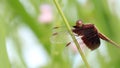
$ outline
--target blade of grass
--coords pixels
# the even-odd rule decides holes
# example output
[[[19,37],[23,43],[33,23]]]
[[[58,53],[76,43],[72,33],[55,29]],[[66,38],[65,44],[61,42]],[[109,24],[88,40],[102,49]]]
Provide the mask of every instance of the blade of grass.
[[[57,9],[64,21],[64,23],[66,26],[74,42],[75,43],[78,50],[82,58],[82,59],[84,62],[87,68],[91,68],[90,67],[85,57],[85,56],[82,51],[79,45],[79,44],[76,39],[71,30],[71,28],[63,12],[62,13],[62,8],[61,10],[60,6],[56,0],[53,0],[57,8]]]
[[[4,24],[2,23],[3,21],[2,22],[0,18],[0,68],[11,68],[10,62],[8,56],[6,47],[5,42],[6,33]]]

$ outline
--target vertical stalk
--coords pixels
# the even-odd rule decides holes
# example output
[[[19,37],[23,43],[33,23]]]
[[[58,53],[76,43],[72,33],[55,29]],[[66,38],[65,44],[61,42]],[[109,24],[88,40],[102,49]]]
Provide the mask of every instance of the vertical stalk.
[[[6,45],[5,45],[5,37],[6,37],[5,28],[4,28],[5,26],[3,25],[3,23],[1,23],[1,21],[0,21],[0,68],[11,68],[10,61],[9,60],[7,52]],[[1,20],[1,19],[0,19]],[[3,21],[2,22],[3,22]]]
[[[64,21],[65,26],[66,24],[67,29],[69,32],[69,33],[71,36],[74,42],[75,43],[78,50],[82,58],[82,59],[84,62],[87,68],[91,68],[90,67],[85,57],[85,56],[82,51],[79,45],[79,44],[76,39],[74,35],[71,30],[71,28],[63,12],[62,11],[62,10],[60,6],[56,0],[53,0],[55,4],[57,9],[61,16]]]

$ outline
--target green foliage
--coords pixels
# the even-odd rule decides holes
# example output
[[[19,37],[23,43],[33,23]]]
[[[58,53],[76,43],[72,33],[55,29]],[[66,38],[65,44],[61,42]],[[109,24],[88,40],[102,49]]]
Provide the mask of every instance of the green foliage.
[[[44,66],[41,68],[73,68],[75,63],[73,62],[75,58],[73,52],[68,48],[70,47],[65,47],[65,44],[55,44],[51,43],[50,39],[52,32],[54,26],[58,25],[62,26],[63,21],[61,18],[59,13],[58,13],[56,8],[53,2],[53,0],[0,0],[0,68],[9,68],[13,67],[18,68],[27,68],[27,64],[24,59],[23,57],[22,50],[23,50],[22,47],[21,40],[17,32],[18,32],[19,27],[24,25],[30,29],[37,38],[37,39],[39,42],[44,48],[50,58],[50,61]],[[99,30],[101,32],[107,36],[114,41],[120,44],[120,30],[119,32],[120,26],[120,21],[117,15],[116,15],[109,9],[112,8],[108,6],[108,1],[106,0],[87,0],[85,4],[78,2],[78,0],[60,0],[58,1],[61,7],[71,26],[75,25],[76,20],[80,19],[84,21],[82,22],[89,22],[95,24],[96,26]],[[91,65],[94,63],[99,63],[100,68],[120,68],[119,62],[120,64],[120,57],[119,59],[120,53],[120,49],[115,47],[110,44],[106,42],[104,42],[106,43],[100,46],[103,47],[105,46],[106,50],[105,52],[103,51],[101,52],[100,48],[92,52],[91,50],[88,55],[84,55],[87,57],[88,63],[89,63],[91,67],[96,67]],[[47,24],[43,24],[42,22],[38,22],[37,20],[40,12],[39,6],[43,4],[48,4],[52,5],[54,14],[54,21],[51,22]],[[15,46],[15,50],[17,53],[19,57],[20,63],[19,62],[15,62],[15,65],[12,61],[11,63],[9,57],[8,59],[8,54],[6,46],[6,39],[9,37],[11,37],[14,42]],[[94,58],[90,57],[94,60],[90,61],[90,59],[89,61],[90,55],[96,55],[98,61],[95,62]],[[85,66],[82,61],[81,63],[77,63],[81,65],[74,66],[77,67],[83,68],[87,67]],[[33,10],[35,11],[31,13],[29,10]],[[106,51],[107,53],[108,57],[107,59],[106,57]],[[29,4],[32,6],[31,8],[30,5],[28,9],[28,4]],[[72,56],[72,60],[71,58]]]

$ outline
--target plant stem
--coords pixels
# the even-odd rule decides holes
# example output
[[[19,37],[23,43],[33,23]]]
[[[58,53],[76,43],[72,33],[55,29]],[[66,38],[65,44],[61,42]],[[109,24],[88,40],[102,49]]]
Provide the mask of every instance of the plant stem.
[[[4,19],[0,19],[0,68],[11,68],[11,66],[8,56],[5,42],[6,38],[5,40],[6,36],[6,31],[5,27],[7,26],[4,26],[4,22],[5,24]],[[2,18],[1,16],[0,18]]]
[[[82,58],[82,59],[87,67],[87,68],[91,68],[90,67],[85,57],[85,56],[82,51],[79,45],[79,44],[76,39],[72,31],[71,32],[71,28],[63,12],[62,11],[61,7],[60,6],[56,0],[54,0],[55,6],[56,4],[57,9],[64,21],[64,23],[66,26],[74,42],[75,43],[78,50]]]

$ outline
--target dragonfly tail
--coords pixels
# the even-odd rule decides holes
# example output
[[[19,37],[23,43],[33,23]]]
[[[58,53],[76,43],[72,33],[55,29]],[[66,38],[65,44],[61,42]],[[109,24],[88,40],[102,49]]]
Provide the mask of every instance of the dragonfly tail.
[[[100,33],[98,33],[99,37],[104,40],[110,43],[115,46],[120,48],[120,45],[119,45],[104,35]]]

